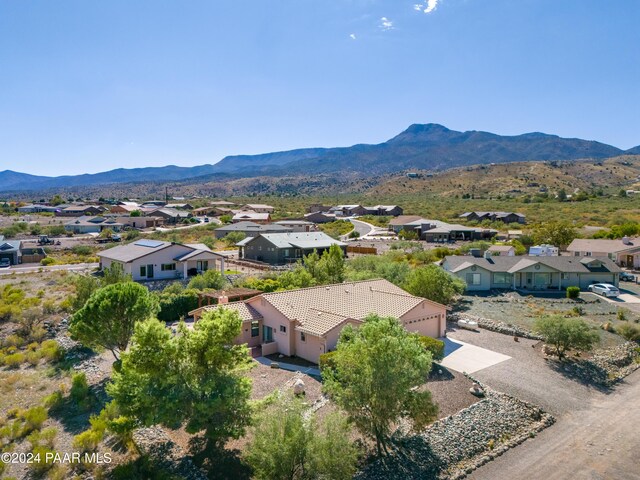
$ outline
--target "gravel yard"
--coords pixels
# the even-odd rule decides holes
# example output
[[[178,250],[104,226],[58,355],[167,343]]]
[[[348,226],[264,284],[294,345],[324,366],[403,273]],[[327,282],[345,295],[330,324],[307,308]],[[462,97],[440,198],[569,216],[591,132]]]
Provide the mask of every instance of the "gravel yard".
[[[359,480],[422,478],[461,478],[479,466],[502,454],[553,423],[553,418],[535,406],[487,388],[485,398],[453,416],[442,418],[418,434],[396,435],[393,442],[392,453],[389,459],[378,460],[368,465],[355,477]]]
[[[637,321],[640,317],[622,304],[620,305],[607,302],[596,296],[588,293],[582,294],[578,301],[567,299],[557,294],[533,295],[524,296],[516,292],[509,292],[498,295],[465,295],[456,309],[464,313],[519,326],[528,330],[532,329],[535,319],[540,316],[549,314],[578,315],[577,309],[581,309],[581,317],[592,325],[598,327],[605,323],[610,322],[615,325],[621,322],[616,316],[622,308],[629,322]],[[599,330],[602,346],[614,346],[625,342],[621,337],[603,330]]]

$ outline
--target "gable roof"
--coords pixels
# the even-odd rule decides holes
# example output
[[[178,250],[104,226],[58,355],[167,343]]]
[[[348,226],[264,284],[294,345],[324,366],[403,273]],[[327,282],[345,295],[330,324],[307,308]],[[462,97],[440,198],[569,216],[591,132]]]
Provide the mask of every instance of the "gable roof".
[[[341,246],[345,246],[346,244],[335,239],[323,232],[295,232],[291,233],[264,233],[239,243],[239,244],[246,245],[262,237],[277,248],[299,248],[304,249],[323,248],[327,248],[334,244]]]
[[[260,213],[252,211],[242,211],[237,213],[233,216],[233,220],[239,219],[258,220],[270,220],[270,214],[266,212]]]
[[[223,304],[219,304],[201,307],[189,312],[189,315],[193,315],[195,312],[202,311],[202,312],[211,311],[221,308],[229,309],[237,312],[243,322],[248,321],[253,321],[262,319],[263,317],[253,306],[243,301],[233,302]]]
[[[582,263],[583,258],[579,257],[565,256],[552,256],[548,257],[530,256],[495,256],[490,258],[466,256],[447,256],[442,263],[447,265],[447,270],[453,273],[459,272],[475,265],[476,266],[492,272],[514,273],[537,264],[541,264],[563,273],[575,273],[604,272],[618,273],[622,270],[612,261],[605,257],[587,257],[593,260],[598,261],[601,266],[594,266],[592,262]]]
[[[591,252],[612,253],[616,253],[634,249],[636,248],[640,248],[640,238],[632,238],[625,240],[629,243],[627,243],[622,239],[574,239],[567,248],[567,251],[576,252]]]
[[[516,248],[510,245],[491,245],[487,250],[487,251],[496,252],[507,252],[515,249]]]
[[[243,221],[216,228],[216,231],[229,232],[241,231],[246,232],[288,232],[293,230],[289,227],[278,223],[274,224],[268,224],[264,225],[249,221]]]
[[[394,226],[398,226],[407,225],[416,222],[424,220],[421,216],[411,215],[401,215],[394,218],[389,221],[389,225]]]
[[[191,248],[183,245],[162,241],[156,241],[141,240],[127,244],[117,246],[103,251],[96,254],[100,257],[126,263],[130,262],[145,256],[165,249],[174,245],[179,245],[187,248]]]

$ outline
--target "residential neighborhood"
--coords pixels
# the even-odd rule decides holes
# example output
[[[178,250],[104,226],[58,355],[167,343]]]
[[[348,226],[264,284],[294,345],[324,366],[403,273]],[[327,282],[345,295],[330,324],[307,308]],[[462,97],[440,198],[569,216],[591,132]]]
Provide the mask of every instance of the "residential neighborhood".
[[[139,1],[22,1],[0,3],[0,480],[640,480],[640,0],[572,1],[364,0],[327,2]]]

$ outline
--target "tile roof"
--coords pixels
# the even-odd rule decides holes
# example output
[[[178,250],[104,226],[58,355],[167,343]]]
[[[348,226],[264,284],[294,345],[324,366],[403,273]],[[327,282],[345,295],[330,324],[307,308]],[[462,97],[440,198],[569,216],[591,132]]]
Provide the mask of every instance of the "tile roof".
[[[242,211],[237,213],[233,216],[233,220],[241,219],[266,220],[270,219],[270,214],[265,212],[266,213],[259,213],[251,211]]]
[[[332,315],[331,319],[334,323],[349,318],[360,320],[365,318],[368,314],[373,313],[384,316],[400,317],[426,300],[420,297],[413,296],[386,280],[380,279],[315,287],[279,292],[266,293],[247,301],[252,302],[259,298],[264,299],[288,318],[298,320],[304,328],[305,321],[315,317],[309,317],[309,310],[321,311]]]
[[[344,324],[349,318],[345,316],[317,309],[312,308],[308,309],[304,318],[300,320],[301,325],[295,328],[296,330],[318,336],[322,336],[328,333],[332,330]]]
[[[238,312],[243,322],[259,320],[263,318],[263,317],[254,307],[247,303],[242,301],[237,302],[233,302],[202,307],[189,312],[190,317],[197,312],[203,312],[212,311],[220,308],[224,308],[236,311]]]

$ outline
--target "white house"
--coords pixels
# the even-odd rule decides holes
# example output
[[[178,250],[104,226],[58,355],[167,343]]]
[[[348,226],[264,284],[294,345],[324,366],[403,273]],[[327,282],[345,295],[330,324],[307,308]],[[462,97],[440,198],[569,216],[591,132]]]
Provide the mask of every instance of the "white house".
[[[225,257],[212,251],[202,244],[181,244],[154,240],[142,239],[129,244],[117,246],[98,253],[101,269],[108,268],[115,263],[120,264],[123,268],[124,272],[131,275],[134,281],[185,278],[212,269],[219,268],[222,273],[225,269]]]

